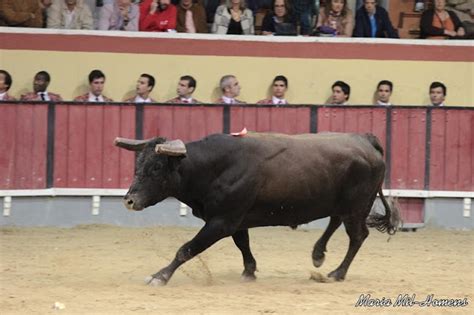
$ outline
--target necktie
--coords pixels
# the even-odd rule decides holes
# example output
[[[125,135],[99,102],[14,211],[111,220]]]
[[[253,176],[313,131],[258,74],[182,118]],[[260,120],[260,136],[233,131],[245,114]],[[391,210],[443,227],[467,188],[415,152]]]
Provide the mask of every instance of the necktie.
[[[99,102],[100,101],[98,96],[96,96],[95,99],[96,102]]]
[[[281,100],[279,100],[278,104],[283,104],[283,101]]]
[[[186,99],[185,99],[181,101],[183,102],[181,103],[186,103],[186,104],[190,102]]]
[[[40,92],[40,96],[42,101],[45,101],[46,99],[44,94],[46,93]]]

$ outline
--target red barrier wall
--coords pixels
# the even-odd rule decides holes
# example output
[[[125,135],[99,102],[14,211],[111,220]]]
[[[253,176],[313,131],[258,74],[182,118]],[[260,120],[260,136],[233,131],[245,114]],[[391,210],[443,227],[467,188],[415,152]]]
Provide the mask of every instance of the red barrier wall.
[[[150,138],[158,136],[164,137],[168,139],[180,139],[186,142],[197,140],[207,135],[222,132],[223,128],[223,108],[219,106],[194,106],[190,107],[166,106],[144,106],[144,138]]]
[[[460,190],[474,191],[474,111],[466,111],[447,110],[443,111],[432,111],[432,117],[430,162],[430,188],[433,190],[451,190],[455,191]]]
[[[135,106],[105,105],[66,105],[58,104],[56,107],[54,161],[54,187],[122,188],[127,188],[130,184],[133,177],[135,156],[133,152],[121,150],[114,146],[114,140],[116,136],[135,138]]]
[[[320,108],[318,111],[318,131],[347,132],[365,133],[368,132],[372,133],[378,137],[384,149],[386,149],[386,108],[333,108]]]
[[[400,214],[404,225],[409,224],[416,224],[424,222],[424,199],[418,198],[400,198],[398,199],[400,210]]]
[[[474,191],[474,109],[425,108],[313,107],[287,107],[230,107],[226,114],[222,106],[167,106],[145,105],[143,109],[143,136],[147,138],[159,135],[172,139],[180,138],[185,141],[196,140],[209,134],[222,132],[226,121],[231,132],[239,131],[244,127],[250,130],[282,132],[291,134],[310,132],[311,120],[319,131],[372,132],[379,138],[383,146],[388,150],[386,140],[390,139],[390,186],[385,188],[398,189],[425,189],[425,179],[431,190]],[[55,104],[54,109],[54,157],[52,187],[127,188],[132,180],[135,154],[112,146],[116,136],[135,138],[137,130],[136,121],[136,106],[131,104],[84,105],[80,104]],[[0,104],[0,142],[3,146],[0,156],[0,189],[29,189],[46,188],[47,169],[48,104]],[[387,124],[387,110],[391,116],[390,124]],[[426,151],[428,139],[430,147],[428,155]],[[424,173],[427,162],[429,173]],[[391,131],[387,138],[388,126]]]
[[[8,105],[0,105],[0,141],[2,148],[0,155],[0,189],[35,189],[46,188],[46,170],[47,126],[47,111],[48,105],[30,104],[26,104],[19,106],[16,104]]]
[[[277,108],[273,107],[231,107],[230,112],[230,132],[236,132],[240,131],[245,127],[249,130],[261,132],[268,132],[268,131],[285,133],[289,134],[308,133],[310,132],[310,109],[307,107],[290,108],[284,107]]]
[[[394,109],[392,112],[392,130],[391,181],[390,189],[424,189],[425,159],[426,123],[426,109]]]

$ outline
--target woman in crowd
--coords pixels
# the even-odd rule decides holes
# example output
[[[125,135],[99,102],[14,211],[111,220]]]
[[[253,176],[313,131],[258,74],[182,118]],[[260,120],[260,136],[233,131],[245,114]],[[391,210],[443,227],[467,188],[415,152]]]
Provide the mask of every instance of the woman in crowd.
[[[273,0],[273,10],[267,13],[263,19],[262,28],[262,34],[265,35],[296,35],[296,21],[294,17],[290,11],[289,6],[287,0]]]
[[[254,35],[254,20],[252,11],[247,8],[244,0],[226,0],[225,4],[219,6],[216,11],[212,28],[212,33],[220,34],[249,35]]]
[[[434,39],[444,39],[458,37],[462,37],[465,35],[465,31],[460,20],[454,12],[446,10],[446,0],[434,0],[434,9],[424,11],[420,23],[421,38]]]
[[[347,4],[347,0],[329,0],[326,4],[325,8],[321,10],[319,14],[317,26],[317,30],[322,34],[337,36],[342,37],[351,37],[353,32],[354,24],[354,19],[352,11],[348,8]]]

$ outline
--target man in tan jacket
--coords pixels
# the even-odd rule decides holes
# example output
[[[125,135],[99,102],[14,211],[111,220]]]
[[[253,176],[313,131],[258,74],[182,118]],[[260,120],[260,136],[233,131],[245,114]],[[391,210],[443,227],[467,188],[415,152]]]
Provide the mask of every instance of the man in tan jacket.
[[[94,28],[93,19],[91,11],[88,5],[82,0],[54,0],[47,12],[48,17],[47,20],[47,28],[64,29],[85,29],[89,30]]]
[[[0,0],[0,26],[34,27],[42,28],[43,24],[43,20],[42,9],[38,0]]]

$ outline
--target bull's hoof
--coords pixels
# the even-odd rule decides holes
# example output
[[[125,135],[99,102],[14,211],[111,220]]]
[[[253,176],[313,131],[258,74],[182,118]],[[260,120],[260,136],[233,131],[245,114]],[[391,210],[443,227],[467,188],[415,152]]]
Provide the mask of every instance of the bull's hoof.
[[[148,285],[156,287],[163,286],[164,286],[168,283],[167,282],[164,278],[160,278],[152,276],[149,276],[145,278],[145,283]]]
[[[252,282],[256,280],[256,276],[254,275],[255,274],[247,273],[244,271],[241,276],[242,281],[247,282]]]
[[[337,269],[328,274],[328,278],[331,278],[335,280],[336,281],[343,281],[345,278],[345,273]]]
[[[317,268],[321,267],[323,264],[325,260],[325,256],[324,254],[322,255],[315,255],[318,257],[313,257],[313,265]]]

